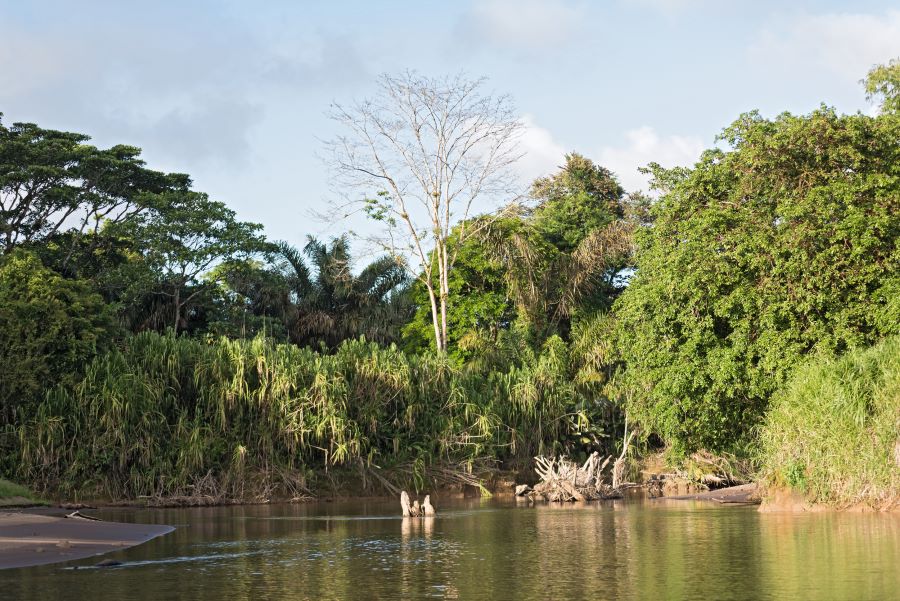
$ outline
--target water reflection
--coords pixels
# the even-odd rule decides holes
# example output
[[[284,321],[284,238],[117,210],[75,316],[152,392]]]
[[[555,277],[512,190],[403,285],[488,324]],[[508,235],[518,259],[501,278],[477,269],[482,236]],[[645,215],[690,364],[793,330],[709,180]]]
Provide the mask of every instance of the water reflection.
[[[131,512],[105,511],[105,518],[180,525],[173,534],[111,556],[124,564],[114,569],[71,569],[96,563],[90,560],[64,565],[0,571],[0,599],[246,599],[607,599],[900,599],[900,516],[853,514],[758,514],[754,508],[723,508],[714,505],[634,500],[560,506],[517,504],[514,500],[484,502],[477,500],[443,500],[437,518],[399,518],[394,500],[309,505],[238,507]]]

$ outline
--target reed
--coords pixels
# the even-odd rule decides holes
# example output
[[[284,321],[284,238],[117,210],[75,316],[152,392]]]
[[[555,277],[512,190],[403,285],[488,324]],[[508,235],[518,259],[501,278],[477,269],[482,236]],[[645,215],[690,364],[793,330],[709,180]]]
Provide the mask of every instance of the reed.
[[[421,488],[427,480],[454,480],[449,474],[462,468],[457,481],[466,481],[475,467],[490,461],[529,460],[534,454],[561,452],[589,417],[582,409],[588,401],[573,382],[569,359],[563,342],[550,340],[532,364],[491,371],[455,367],[445,356],[413,355],[360,340],[344,342],[332,355],[260,338],[249,340],[202,340],[143,332],[93,361],[75,386],[53,388],[30,415],[20,415],[15,437],[16,477],[40,490],[66,496],[78,495],[125,499],[141,497],[180,497],[215,490],[218,497],[251,500],[277,492],[305,490],[334,470],[359,470],[372,476],[366,482]]]
[[[774,486],[787,486],[807,495],[812,501],[835,506],[864,505],[880,508],[895,504],[900,497],[900,336],[886,339],[872,348],[852,351],[837,359],[824,358],[810,362],[798,370],[785,388],[776,395],[760,433],[760,450],[764,476]]]

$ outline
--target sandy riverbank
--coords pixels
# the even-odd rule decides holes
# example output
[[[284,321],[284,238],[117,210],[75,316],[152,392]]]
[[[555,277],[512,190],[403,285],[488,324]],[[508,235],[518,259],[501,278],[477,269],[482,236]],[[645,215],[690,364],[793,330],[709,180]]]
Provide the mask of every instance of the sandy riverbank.
[[[81,517],[76,512],[57,510],[0,510],[0,569],[32,566],[66,561],[100,555],[138,545],[175,530],[172,526],[108,522]]]

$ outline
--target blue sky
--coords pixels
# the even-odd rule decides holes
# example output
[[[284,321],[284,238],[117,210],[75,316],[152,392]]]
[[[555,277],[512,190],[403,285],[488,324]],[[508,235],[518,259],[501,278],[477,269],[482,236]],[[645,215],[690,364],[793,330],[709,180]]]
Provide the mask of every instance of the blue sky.
[[[566,151],[575,150],[614,170],[628,190],[646,186],[636,168],[654,159],[665,165],[690,164],[739,113],[756,108],[770,117],[782,111],[807,112],[824,102],[847,112],[871,110],[858,83],[870,66],[900,56],[900,5],[885,1],[606,0],[602,1],[533,0],[328,2],[240,1],[68,2],[0,0],[0,108],[5,122],[23,121],[90,134],[101,147],[121,142],[142,147],[150,167],[192,174],[197,188],[235,208],[241,218],[263,223],[270,237],[302,244],[306,234],[331,235],[360,223],[322,223],[310,218],[311,211],[323,212],[331,201],[327,171],[319,158],[323,141],[337,134],[337,126],[325,117],[330,102],[365,98],[378,74],[413,69],[430,76],[459,72],[489,77],[488,89],[511,95],[529,128],[522,142],[527,155],[518,166],[523,183],[553,171]]]

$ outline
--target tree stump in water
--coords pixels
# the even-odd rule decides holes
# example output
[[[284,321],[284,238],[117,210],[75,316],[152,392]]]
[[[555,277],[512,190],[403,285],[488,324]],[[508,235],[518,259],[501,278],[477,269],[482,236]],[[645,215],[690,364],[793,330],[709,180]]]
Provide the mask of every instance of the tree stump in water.
[[[403,517],[430,517],[435,515],[436,511],[430,500],[430,495],[426,495],[423,503],[421,507],[417,498],[410,506],[410,497],[406,491],[401,491],[400,500],[401,508]]]

